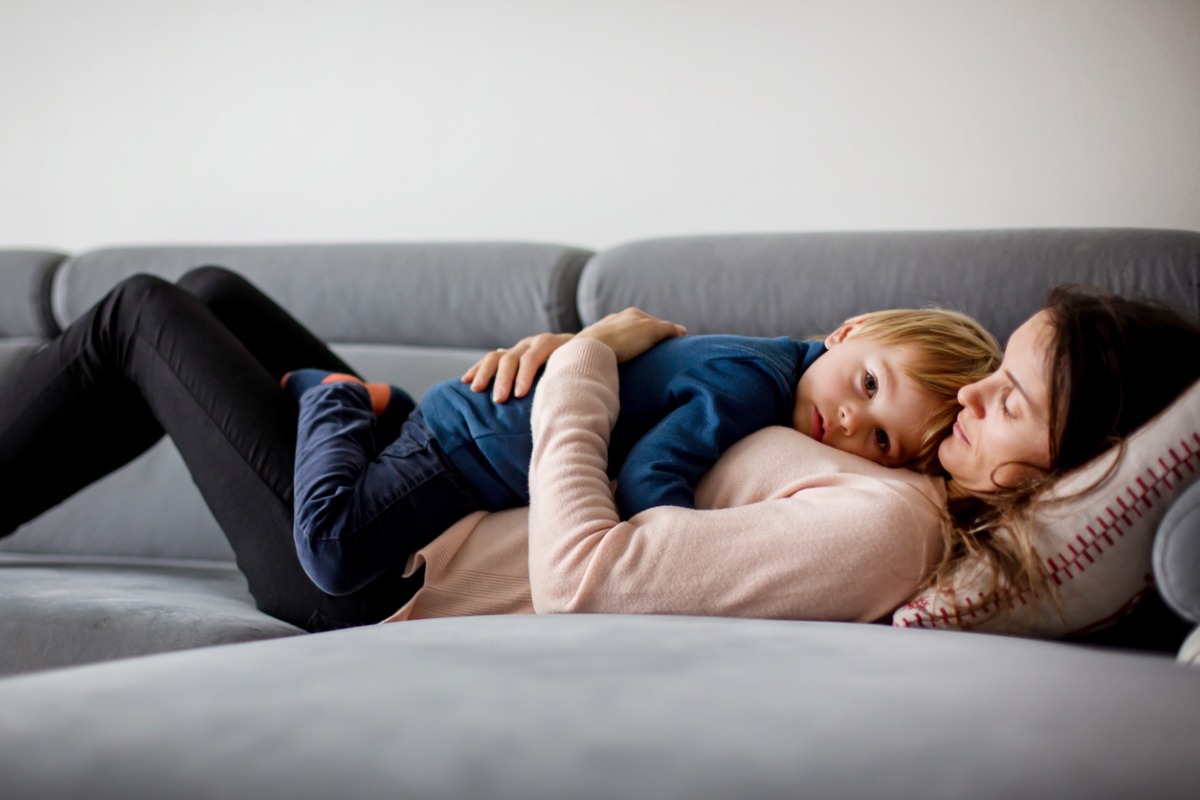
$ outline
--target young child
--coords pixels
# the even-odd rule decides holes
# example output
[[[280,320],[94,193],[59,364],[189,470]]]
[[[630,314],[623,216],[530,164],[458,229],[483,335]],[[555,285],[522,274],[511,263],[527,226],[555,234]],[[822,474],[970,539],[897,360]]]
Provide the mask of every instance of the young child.
[[[890,467],[910,466],[927,472],[936,466],[936,449],[958,413],[957,389],[992,372],[999,363],[1000,349],[992,336],[970,317],[952,311],[898,309],[852,317],[822,341],[717,335],[670,338],[619,367],[621,412],[610,442],[609,472],[617,479],[616,500],[623,519],[660,504],[693,507],[694,486],[729,446],[758,429],[784,424],[828,445]],[[327,593],[351,591],[425,544],[467,513],[480,509],[499,510],[528,504],[528,473],[532,449],[530,417],[535,390],[502,404],[456,380],[433,386],[418,408],[403,390],[315,370],[299,370],[284,376],[283,385],[301,404],[296,461],[296,544],[307,573]],[[375,437],[406,415],[396,441]]]

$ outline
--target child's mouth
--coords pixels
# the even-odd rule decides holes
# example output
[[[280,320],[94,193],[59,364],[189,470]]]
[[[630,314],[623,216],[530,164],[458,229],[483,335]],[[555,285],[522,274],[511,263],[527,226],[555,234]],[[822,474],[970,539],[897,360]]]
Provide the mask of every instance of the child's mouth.
[[[811,429],[811,437],[815,439],[819,442],[823,442],[825,431],[823,419],[818,410],[814,407],[813,411]]]

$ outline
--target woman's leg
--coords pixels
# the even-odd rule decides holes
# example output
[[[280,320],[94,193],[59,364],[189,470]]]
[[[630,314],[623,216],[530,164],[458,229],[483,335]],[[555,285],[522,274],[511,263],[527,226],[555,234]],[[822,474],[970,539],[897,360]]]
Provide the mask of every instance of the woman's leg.
[[[191,270],[179,279],[177,284],[193,295],[216,316],[255,358],[269,374],[278,380],[284,373],[301,368],[311,368],[354,374],[353,370],[323,342],[277,303],[240,274],[219,266],[203,266]]]
[[[186,291],[149,275],[126,280],[0,386],[0,482],[7,488],[0,531],[6,533],[141,453],[166,431],[172,436],[208,505],[228,537],[260,609],[309,629],[370,622],[383,617],[402,604],[416,587],[391,571],[352,596],[332,598],[318,591],[299,567],[292,539],[292,480],[296,411],[273,375],[203,303]]]

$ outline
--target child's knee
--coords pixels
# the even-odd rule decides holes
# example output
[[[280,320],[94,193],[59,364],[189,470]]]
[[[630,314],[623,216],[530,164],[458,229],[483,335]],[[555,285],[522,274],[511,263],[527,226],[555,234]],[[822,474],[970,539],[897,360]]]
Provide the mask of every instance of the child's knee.
[[[368,582],[351,564],[351,559],[340,542],[336,540],[309,540],[297,546],[298,554],[303,570],[316,587],[326,594],[334,596],[343,596],[353,593]]]

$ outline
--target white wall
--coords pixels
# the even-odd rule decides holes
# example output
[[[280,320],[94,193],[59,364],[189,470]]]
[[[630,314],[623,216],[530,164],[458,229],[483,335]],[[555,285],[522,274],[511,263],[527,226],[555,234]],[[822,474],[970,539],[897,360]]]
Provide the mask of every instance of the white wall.
[[[124,242],[451,239],[531,239],[601,247],[634,238],[681,233],[775,230],[1103,225],[1200,228],[1200,0],[861,0],[829,2],[658,0],[327,0],[0,0],[0,246],[39,245],[75,249]]]

